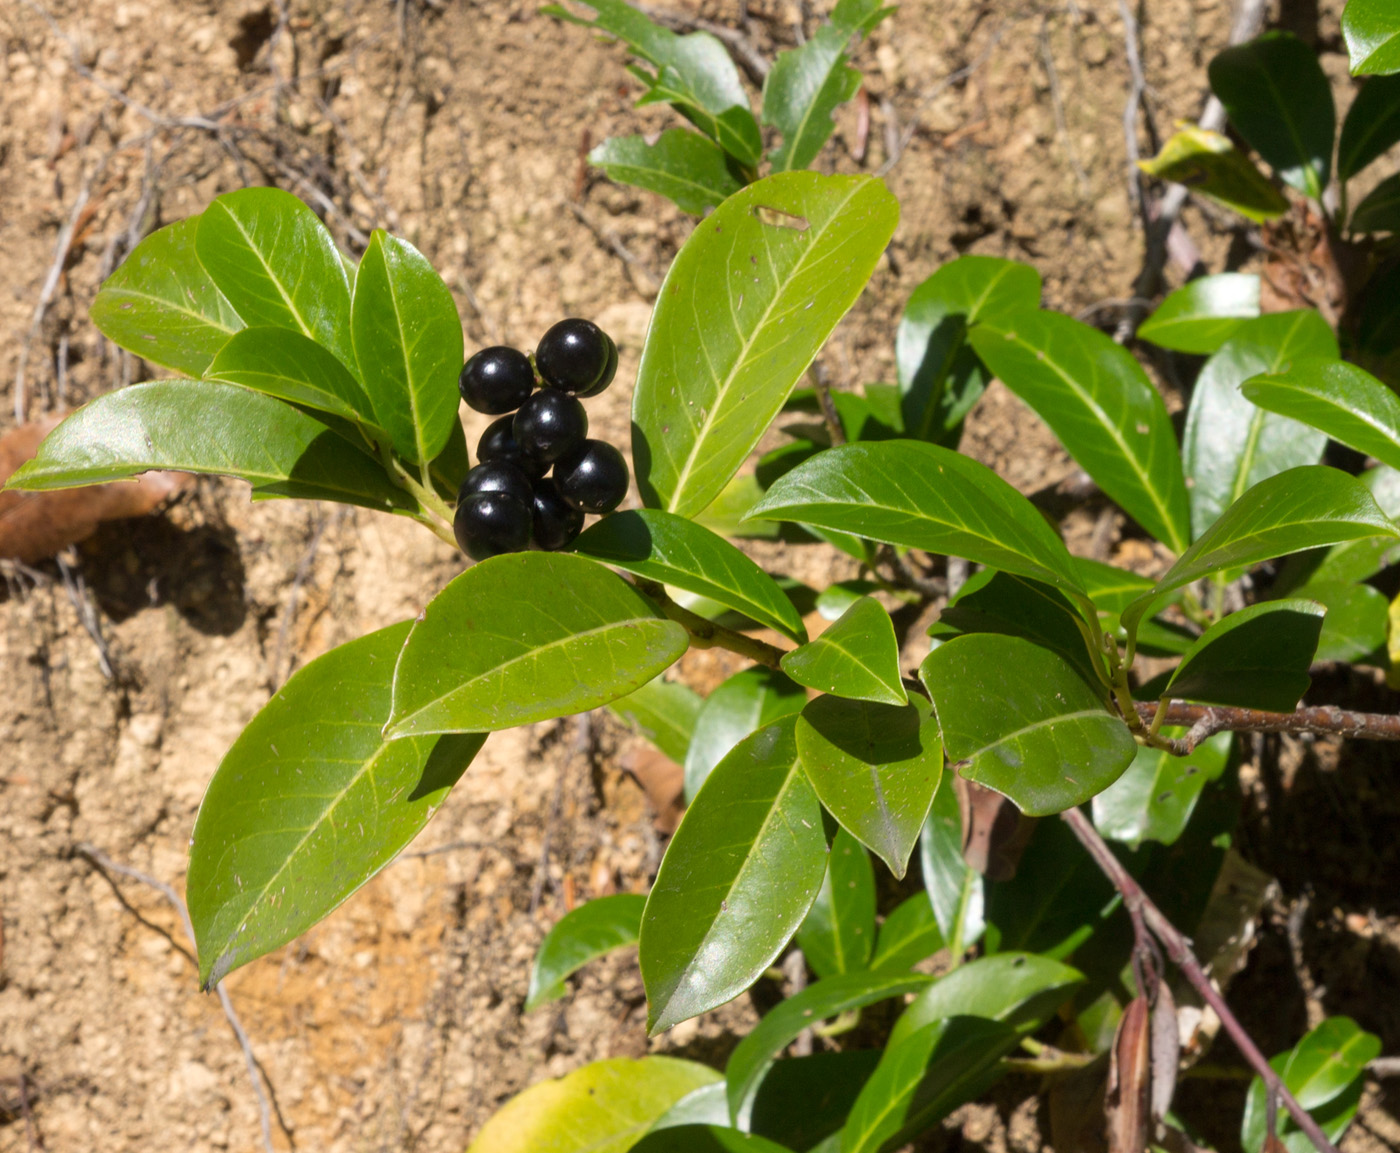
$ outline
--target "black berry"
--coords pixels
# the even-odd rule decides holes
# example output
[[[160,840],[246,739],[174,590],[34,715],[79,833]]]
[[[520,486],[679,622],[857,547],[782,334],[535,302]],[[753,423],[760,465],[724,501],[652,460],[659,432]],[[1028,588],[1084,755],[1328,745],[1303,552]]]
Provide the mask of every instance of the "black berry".
[[[493,556],[524,550],[531,540],[532,512],[529,505],[511,496],[496,492],[480,492],[466,496],[457,506],[454,524],[455,536],[462,550],[474,560],[481,561]]]
[[[461,486],[458,497],[459,501],[477,492],[492,492],[510,496],[527,505],[531,502],[533,494],[531,479],[517,464],[502,459],[494,462],[479,464],[469,471]]]
[[[481,464],[501,462],[512,463],[521,469],[532,481],[541,478],[549,470],[549,462],[537,459],[523,452],[514,435],[514,415],[507,415],[493,422],[482,435],[477,447],[477,459]]]
[[[622,454],[610,444],[597,440],[585,440],[582,444],[556,462],[554,478],[561,494],[569,504],[587,513],[602,514],[613,511],[625,496],[629,482],[629,472]]]
[[[528,357],[518,350],[504,346],[494,346],[479,351],[466,362],[459,377],[459,390],[464,401],[477,412],[495,415],[514,412],[535,389],[535,376]]]
[[[557,323],[548,330],[536,349],[536,364],[544,381],[559,390],[581,396],[595,396],[607,387],[615,374],[617,363],[616,347],[610,337],[590,321],[579,318],[570,318]]]
[[[556,551],[567,547],[577,537],[584,523],[584,513],[565,501],[554,481],[547,478],[536,483],[533,499],[533,540],[538,548],[549,551]]]
[[[521,452],[539,460],[553,462],[583,442],[588,430],[588,419],[582,404],[574,397],[552,388],[543,388],[532,395],[514,416],[514,435]]]

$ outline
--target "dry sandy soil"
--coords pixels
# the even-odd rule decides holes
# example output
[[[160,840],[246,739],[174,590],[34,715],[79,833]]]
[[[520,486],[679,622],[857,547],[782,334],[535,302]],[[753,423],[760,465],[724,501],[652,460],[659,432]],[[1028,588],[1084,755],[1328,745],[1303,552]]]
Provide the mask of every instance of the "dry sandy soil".
[[[98,283],[140,236],[245,183],[275,183],[306,197],[352,254],[375,226],[408,236],[435,262],[456,295],[470,346],[502,341],[528,346],[559,316],[591,315],[623,346],[619,384],[592,409],[604,436],[625,442],[627,400],[653,292],[690,223],[654,196],[611,185],[580,165],[589,141],[666,124],[665,110],[634,111],[622,50],[510,0],[4,0],[0,8],[0,241],[7,268],[0,304],[0,380],[13,381],[23,359],[27,415],[78,404],[141,371],[97,334],[86,313]],[[239,484],[203,481],[164,516],[108,527],[77,550],[73,596],[52,566],[0,602],[0,1150],[259,1149],[258,1111],[243,1058],[216,999],[198,993],[190,945],[171,906],[150,886],[95,866],[84,847],[181,889],[191,825],[205,784],[240,729],[295,667],[362,632],[413,616],[462,562],[411,522],[291,501],[250,504]],[[600,1057],[669,1050],[719,1062],[755,1011],[746,999],[650,1043],[633,958],[595,964],[564,1003],[521,1017],[532,950],[571,900],[644,887],[661,849],[644,796],[619,765],[637,739],[604,717],[580,735],[573,720],[496,735],[412,851],[301,940],[238,972],[226,983],[275,1101],[274,1145],[305,1150],[461,1150],[497,1105],[530,1082]],[[860,52],[871,102],[867,145],[849,107],[820,166],[846,171],[886,169],[904,216],[888,258],[822,358],[838,388],[893,378],[892,328],[907,294],[939,264],[965,251],[1029,259],[1045,273],[1047,303],[1110,324],[1131,289],[1142,247],[1129,194],[1121,114],[1130,79],[1117,1],[909,0]],[[1314,886],[1302,945],[1327,1011],[1349,1011],[1400,1053],[1394,770],[1383,757],[1337,763],[1309,752],[1247,818],[1253,856],[1294,896]],[[1157,0],[1140,6],[1143,65],[1157,127],[1200,111],[1204,64],[1228,34],[1228,0]],[[995,387],[972,419],[967,447],[1028,492],[1070,477],[1072,464],[1010,395]],[[1239,989],[1267,1051],[1284,1047],[1305,1022],[1281,904]],[[1046,1139],[1033,1084],[1016,1085],[993,1104],[964,1110],[928,1147],[1036,1151]],[[1185,220],[1209,268],[1251,256],[1225,222],[1189,208]],[[762,51],[791,44],[795,3],[748,0],[749,32]],[[1372,1087],[1349,1150],[1400,1142],[1395,1102]],[[1334,47],[1340,3],[1285,3],[1284,21]],[[837,556],[813,547],[780,562],[810,581],[851,575]],[[738,0],[674,1],[674,8],[739,26]],[[1229,1146],[1243,1089],[1228,1089],[1210,1134]],[[688,657],[682,675],[706,689],[731,665]],[[1315,869],[1289,847],[1323,839]],[[92,605],[101,650],[74,606]],[[1104,546],[1131,560],[1113,525]],[[0,433],[15,422],[7,390]]]

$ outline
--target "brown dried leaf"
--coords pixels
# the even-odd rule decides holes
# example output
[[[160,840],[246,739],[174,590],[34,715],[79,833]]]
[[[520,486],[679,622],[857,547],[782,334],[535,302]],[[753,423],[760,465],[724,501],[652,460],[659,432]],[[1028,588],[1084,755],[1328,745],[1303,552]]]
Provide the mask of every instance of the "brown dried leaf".
[[[639,749],[625,756],[620,765],[642,788],[654,812],[654,825],[659,834],[668,835],[674,832],[679,823],[684,810],[684,770],[680,765],[655,749]]]
[[[1021,858],[1037,820],[1027,817],[1006,797],[990,789],[958,776],[953,777],[962,819],[964,859],[970,867],[993,881],[1008,881],[1014,877]]]
[[[1150,1031],[1150,1011],[1146,996],[1139,995],[1128,1004],[1120,1020],[1113,1047],[1105,1102],[1106,1128],[1109,1153],[1145,1153],[1149,1128],[1149,1094],[1151,1086]]]
[[[1161,1122],[1170,1108],[1176,1085],[1180,1059],[1180,1036],[1175,1001],[1167,982],[1159,981],[1151,1013],[1150,1032],[1151,1079],[1150,1114],[1154,1125]]]

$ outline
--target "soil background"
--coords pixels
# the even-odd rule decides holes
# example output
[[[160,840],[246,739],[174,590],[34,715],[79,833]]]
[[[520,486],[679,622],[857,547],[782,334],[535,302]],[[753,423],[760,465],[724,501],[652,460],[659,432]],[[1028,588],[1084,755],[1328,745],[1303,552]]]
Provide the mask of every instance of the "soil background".
[[[672,124],[666,109],[634,110],[623,49],[508,0],[0,0],[0,380],[24,379],[24,413],[32,419],[142,377],[148,370],[106,343],[86,317],[96,287],[141,236],[244,184],[274,183],[304,197],[354,256],[376,226],[410,237],[454,289],[470,348],[501,341],[529,348],[556,318],[584,314],[612,333],[622,349],[618,384],[589,408],[596,434],[625,445],[630,390],[653,294],[691,222],[655,196],[609,184],[581,161],[591,142]],[[170,904],[150,886],[96,866],[86,847],[182,890],[189,834],[204,786],[240,729],[295,668],[339,643],[414,615],[463,561],[412,522],[289,500],[250,504],[246,486],[202,480],[159,516],[106,526],[57,566],[11,575],[0,626],[0,1150],[258,1149],[262,1143],[248,1069],[215,997],[199,994],[190,945]],[[528,967],[541,935],[571,904],[614,891],[643,891],[663,847],[644,793],[623,767],[642,742],[603,714],[496,734],[414,847],[305,938],[235,973],[226,983],[274,1099],[277,1149],[460,1151],[497,1106],[526,1085],[600,1057],[674,1051],[719,1064],[757,1012],[747,998],[648,1043],[634,956],[591,965],[565,1001],[522,1017]],[[904,214],[887,260],[821,357],[836,388],[894,379],[893,329],[908,293],[940,264],[965,251],[1027,259],[1045,275],[1045,303],[1111,326],[1125,305],[1142,257],[1121,119],[1131,79],[1118,0],[1035,3],[908,0],[858,53],[869,96],[868,131],[847,105],[819,168],[885,172]],[[1389,754],[1339,760],[1307,748],[1246,794],[1253,859],[1285,882],[1237,995],[1267,1052],[1283,1048],[1306,1027],[1309,1004],[1351,1014],[1400,1053],[1396,788]],[[1148,105],[1158,131],[1201,110],[1205,64],[1229,33],[1228,0],[1154,0],[1137,8]],[[995,385],[971,418],[965,447],[1028,493],[1074,480],[1075,467],[1021,404]],[[1023,1081],[958,1114],[927,1147],[1037,1151],[1049,1132],[1034,1084]],[[671,0],[672,9],[745,29],[762,52],[791,45],[802,6],[781,0]],[[1257,256],[1230,220],[1191,205],[1182,218],[1206,268],[1251,267]],[[1286,2],[1275,17],[1321,46],[1345,102],[1337,0]],[[1151,551],[1113,518],[1082,513],[1066,529],[1119,563],[1152,563]],[[1396,1101],[1372,1084],[1348,1151],[1400,1147]],[[780,555],[787,571],[815,583],[854,575],[850,561],[815,545]],[[1195,1102],[1212,1139],[1232,1148],[1244,1085]],[[703,691],[736,666],[722,657],[693,653],[679,675]],[[1299,923],[1300,971],[1284,923],[1300,893],[1312,901]],[[1154,364],[1174,409],[1181,405],[1169,363]],[[1145,155],[1155,147],[1144,116],[1136,138]],[[465,412],[470,443],[485,422]]]

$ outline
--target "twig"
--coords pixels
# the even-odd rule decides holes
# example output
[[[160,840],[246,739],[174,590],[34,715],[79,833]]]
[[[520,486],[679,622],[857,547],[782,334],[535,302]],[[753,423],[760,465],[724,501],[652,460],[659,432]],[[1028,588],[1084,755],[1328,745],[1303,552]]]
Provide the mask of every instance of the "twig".
[[[1049,15],[1043,15],[1039,32],[1039,42],[1043,64],[1047,73],[1057,134],[1061,141],[1083,196],[1087,196],[1092,191],[1089,179],[1079,160],[1068,130],[1057,70],[1054,61],[1048,31]]]
[[[1366,1067],[1367,1071],[1377,1078],[1383,1078],[1400,1077],[1400,1057],[1382,1057],[1372,1060]]]
[[[65,589],[81,623],[96,647],[101,671],[107,680],[114,680],[114,672],[106,642],[101,633],[99,621],[88,597],[85,583],[80,572],[73,569],[59,554],[55,558],[63,578]]]
[[[1292,964],[1303,996],[1309,1029],[1316,1028],[1325,1019],[1326,1013],[1319,994],[1319,990],[1306,956],[1303,939],[1303,927],[1311,904],[1312,892],[1309,884],[1295,901],[1286,918],[1286,930]]]
[[[770,668],[779,669],[785,650],[717,624],[685,609],[673,602],[660,583],[635,577],[634,582],[638,590],[655,601],[668,618],[682,625],[690,635],[692,646],[698,648],[722,647]]]
[[[1125,52],[1131,77],[1129,92],[1123,111],[1123,127],[1127,160],[1128,193],[1130,206],[1134,212],[1140,211],[1142,200],[1142,173],[1138,166],[1140,155],[1137,139],[1138,112],[1146,86],[1141,60],[1138,22],[1127,0],[1119,0],[1120,13],[1124,23]]]
[[[1333,735],[1357,739],[1395,741],[1400,739],[1400,715],[1361,713],[1330,706],[1303,707],[1290,714],[1242,708],[1195,705],[1180,701],[1168,701],[1161,724],[1190,727],[1183,738],[1159,738],[1163,746],[1176,756],[1186,756],[1205,740],[1223,731]],[[1137,706],[1140,717],[1149,724],[1157,714],[1158,705],[1141,701]]]
[[[770,64],[755,47],[749,37],[739,30],[701,18],[673,12],[638,3],[637,8],[654,21],[677,31],[700,30],[714,36],[726,45],[736,60],[755,84],[761,87],[770,69]]]
[[[911,589],[922,596],[932,599],[946,595],[948,591],[948,582],[940,578],[927,576],[919,572],[909,560],[903,556],[892,546],[884,545],[879,550],[878,561],[889,565],[895,575],[890,583]]]
[[[1123,866],[1081,810],[1073,808],[1059,814],[1123,898],[1124,905],[1130,912],[1137,911],[1153,934],[1161,943],[1170,959],[1207,1004],[1213,1009],[1243,1057],[1261,1078],[1269,1091],[1278,1094],[1278,1099],[1320,1153],[1338,1153],[1314,1120],[1299,1104],[1241,1025],[1192,952],[1190,941],[1170,923]]]
[[[847,444],[847,436],[838,411],[834,402],[825,371],[819,364],[813,363],[808,372],[832,447]]]
[[[39,1150],[43,1148],[42,1142],[38,1135],[34,1122],[26,1085],[27,1077],[26,1072],[22,1067],[17,1080],[20,1109],[25,1125],[27,1144],[31,1150]]]
[[[262,1074],[249,1039],[226,991],[221,982],[214,987],[225,1015],[243,1054],[258,1106],[264,1147],[270,1153],[275,1153],[271,1132],[271,1108],[262,1084]],[[132,867],[119,864],[91,844],[83,843],[76,846],[76,851],[96,867],[106,872],[118,874],[146,885],[161,893],[176,910],[191,942],[195,942],[196,938],[186,905],[172,886]]]
[[[549,857],[553,835],[560,818],[566,776],[575,758],[585,754],[592,740],[591,713],[581,713],[575,719],[575,732],[570,754],[560,766],[533,881],[529,911],[531,918],[537,912],[547,877]]]
[[[581,206],[571,201],[566,201],[571,212],[594,236],[600,243],[625,264],[633,280],[634,287],[643,295],[654,298],[659,290],[660,281],[616,236],[607,232],[591,219]],[[641,276],[645,282],[645,286],[636,283],[637,276]]]

